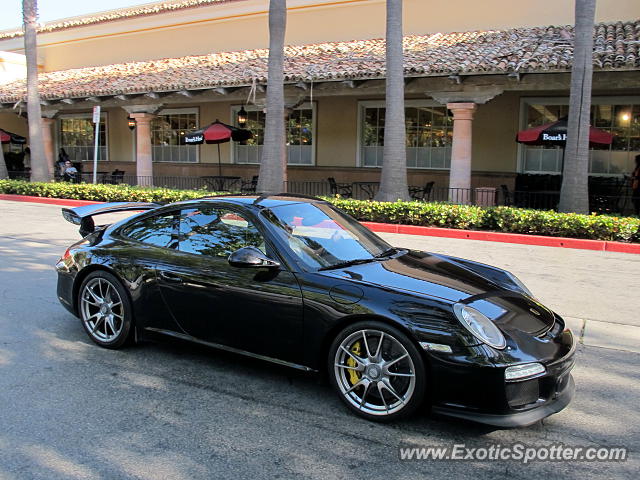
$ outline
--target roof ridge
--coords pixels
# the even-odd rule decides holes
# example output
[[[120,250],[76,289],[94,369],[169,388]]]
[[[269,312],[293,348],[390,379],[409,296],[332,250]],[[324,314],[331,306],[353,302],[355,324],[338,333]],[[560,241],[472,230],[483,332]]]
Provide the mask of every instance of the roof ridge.
[[[37,30],[38,33],[46,33],[80,27],[144,16],[148,16],[180,10],[190,9],[210,5],[239,2],[244,0],[185,0],[174,2],[176,1],[161,1],[151,2],[133,6],[123,7],[116,9],[107,10],[53,20],[40,25]],[[22,28],[11,28],[0,32],[0,40],[19,37],[24,35]]]

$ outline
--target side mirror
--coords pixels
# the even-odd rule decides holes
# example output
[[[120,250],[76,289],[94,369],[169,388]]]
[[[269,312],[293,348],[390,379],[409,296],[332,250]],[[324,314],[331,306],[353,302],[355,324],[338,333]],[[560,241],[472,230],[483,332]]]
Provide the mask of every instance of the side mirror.
[[[260,250],[253,246],[249,246],[238,249],[229,255],[228,261],[231,266],[242,268],[276,268],[280,267],[280,263],[269,258]]]

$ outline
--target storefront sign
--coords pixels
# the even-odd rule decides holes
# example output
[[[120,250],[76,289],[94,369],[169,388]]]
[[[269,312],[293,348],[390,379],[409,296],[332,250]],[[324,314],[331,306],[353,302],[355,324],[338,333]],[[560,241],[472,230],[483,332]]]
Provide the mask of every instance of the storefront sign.
[[[565,142],[568,135],[564,134],[550,135],[546,133],[542,133],[542,141],[548,141]]]

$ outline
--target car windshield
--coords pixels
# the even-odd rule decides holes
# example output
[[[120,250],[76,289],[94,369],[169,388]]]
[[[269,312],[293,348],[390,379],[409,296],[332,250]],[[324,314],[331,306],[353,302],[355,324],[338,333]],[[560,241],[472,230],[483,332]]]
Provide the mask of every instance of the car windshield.
[[[345,263],[374,260],[382,256],[391,249],[390,245],[356,221],[345,215],[326,203],[297,203],[273,207],[265,212],[266,217],[276,228],[277,234],[284,240],[299,259],[308,267],[315,269],[331,268]]]

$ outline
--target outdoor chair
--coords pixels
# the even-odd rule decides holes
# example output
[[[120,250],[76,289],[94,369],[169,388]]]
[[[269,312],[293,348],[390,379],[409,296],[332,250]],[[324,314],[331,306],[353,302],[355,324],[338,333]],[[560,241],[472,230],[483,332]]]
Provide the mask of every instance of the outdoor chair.
[[[124,174],[125,176],[125,171],[120,170],[116,169],[111,173],[110,178],[104,183],[115,184],[119,184],[123,182]]]
[[[241,185],[241,193],[254,193],[256,192],[259,175],[254,175],[250,181],[243,181]]]
[[[434,186],[435,181],[429,181],[422,187],[409,187],[409,193],[412,199],[416,200],[425,201],[429,200],[431,194]]]
[[[512,204],[511,192],[509,190],[508,186],[504,184],[503,184],[501,185],[500,186],[500,192],[502,193],[503,201],[503,205],[506,206],[511,206]]]
[[[334,177],[330,177],[326,180],[328,180],[330,186],[330,190],[332,195],[339,195],[345,197],[352,197],[353,193],[353,185],[348,183],[337,183]]]

